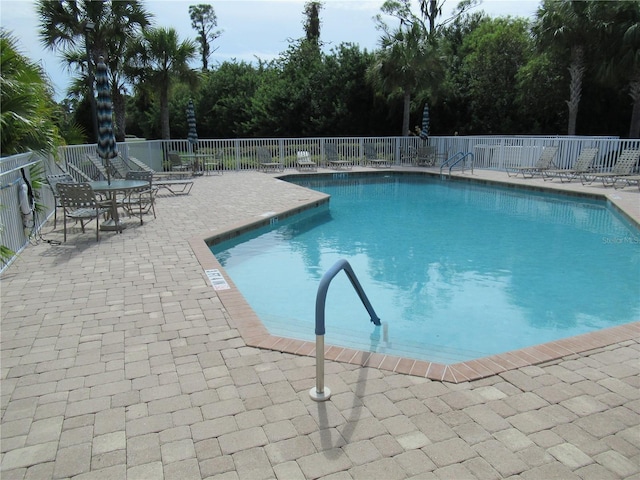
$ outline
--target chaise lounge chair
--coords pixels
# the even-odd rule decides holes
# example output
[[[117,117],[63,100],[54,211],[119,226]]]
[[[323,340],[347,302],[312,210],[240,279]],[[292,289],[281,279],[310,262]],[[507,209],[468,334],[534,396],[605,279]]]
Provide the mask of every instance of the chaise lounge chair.
[[[627,186],[632,186],[632,184],[636,184],[636,185],[640,191],[640,175],[631,175],[627,176],[614,177],[613,181],[613,185],[615,189],[623,188]]]
[[[155,174],[154,175],[153,185],[159,188],[163,188],[167,190],[174,195],[185,195],[189,194],[193,186],[194,181],[190,179],[171,179],[167,180],[160,178],[158,180]]]
[[[189,165],[183,164],[180,155],[176,152],[169,152],[168,157],[171,163],[171,171],[157,172],[148,167],[138,160],[131,157],[132,163],[138,166],[139,170],[135,171],[133,170],[127,173],[125,177],[132,172],[139,172],[143,171],[150,172],[152,176],[152,184],[153,188],[164,188],[174,195],[189,194],[194,183],[192,179],[193,173],[189,168]],[[147,180],[147,177],[140,180]]]
[[[365,141],[364,146],[364,155],[366,164],[370,166],[377,167],[383,167],[390,168],[390,162],[383,158],[379,158],[378,154],[374,145],[374,144]]]
[[[637,165],[640,158],[640,150],[625,149],[621,152],[615,164],[610,172],[600,173],[586,173],[581,175],[582,184],[591,184],[596,180],[601,180],[605,187],[611,186],[622,177],[634,176],[634,169]]]
[[[337,146],[332,143],[325,143],[324,146],[324,152],[327,164],[330,167],[338,170],[343,169],[351,169],[352,166],[350,161],[340,158],[338,153]]]
[[[509,176],[517,177],[518,174],[522,174],[523,178],[531,178],[537,175],[542,175],[544,171],[551,169],[554,165],[553,160],[558,150],[558,146],[545,146],[539,158],[534,166],[522,167],[507,167],[506,170]]]
[[[317,164],[311,160],[309,151],[298,151],[297,156],[296,163],[298,170],[303,171],[310,171],[315,172],[317,169]]]
[[[592,166],[598,154],[598,148],[586,148],[581,151],[572,168],[568,169],[553,169],[543,170],[542,175],[544,180],[551,180],[555,178],[560,178],[561,182],[571,182],[573,179],[578,178],[582,175],[592,171]]]
[[[271,152],[267,148],[263,147],[257,147],[256,151],[257,151],[258,160],[262,171],[266,172],[269,170],[274,170],[282,172],[284,169],[283,163],[274,161]]]

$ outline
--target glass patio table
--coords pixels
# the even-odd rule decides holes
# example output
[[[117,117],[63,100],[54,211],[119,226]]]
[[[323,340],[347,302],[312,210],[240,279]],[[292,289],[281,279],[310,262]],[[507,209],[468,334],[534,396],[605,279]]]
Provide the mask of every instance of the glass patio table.
[[[132,191],[148,186],[148,182],[137,180],[119,180],[103,181],[94,181],[89,183],[93,190],[97,193],[101,193],[105,194],[109,197],[111,204],[111,219],[103,223],[99,228],[104,231],[116,231],[121,232],[126,227],[120,220],[117,207],[117,197],[118,193],[127,194]]]

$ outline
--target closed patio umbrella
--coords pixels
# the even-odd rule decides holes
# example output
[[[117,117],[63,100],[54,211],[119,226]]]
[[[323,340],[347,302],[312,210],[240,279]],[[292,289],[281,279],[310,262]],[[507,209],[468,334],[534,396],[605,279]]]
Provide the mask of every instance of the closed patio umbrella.
[[[430,120],[429,115],[429,108],[428,104],[425,104],[423,112],[422,125],[422,127],[420,133],[420,138],[425,141],[428,139],[429,135]]]
[[[187,113],[188,133],[187,139],[192,148],[194,152],[197,150],[198,135],[196,129],[196,121],[194,108],[193,101],[189,100],[186,112]]]
[[[97,109],[98,125],[98,132],[97,153],[102,160],[107,173],[107,180],[110,185],[111,181],[111,164],[110,159],[115,158],[118,154],[113,127],[112,111],[113,111],[111,98],[109,81],[107,71],[107,67],[102,56],[96,66]]]
[[[195,155],[197,151],[197,147],[198,137],[196,129],[196,121],[194,108],[193,101],[190,99],[186,109],[188,129],[188,133],[187,138],[189,146],[189,150],[193,153],[193,167],[194,171],[200,171],[200,164],[198,160]]]

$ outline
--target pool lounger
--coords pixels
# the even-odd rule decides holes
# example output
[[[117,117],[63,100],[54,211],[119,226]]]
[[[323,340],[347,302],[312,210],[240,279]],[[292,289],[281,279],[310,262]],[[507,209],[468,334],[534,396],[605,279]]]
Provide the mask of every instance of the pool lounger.
[[[193,171],[167,171],[165,172],[154,172],[153,177],[154,181],[172,180],[177,179],[183,180],[193,177]]]
[[[612,183],[615,189],[623,188],[627,186],[631,186],[635,183],[640,191],[640,175],[630,175],[628,176],[620,176],[614,178]]]
[[[330,168],[333,168],[337,170],[351,170],[352,167],[350,162],[346,160],[332,160],[328,162]]]
[[[311,160],[310,155],[308,151],[297,151],[297,169],[300,171],[310,171],[314,172],[317,171],[317,164]]]
[[[166,189],[174,195],[185,195],[189,194],[194,182],[191,180],[154,180],[153,183],[157,187]]]

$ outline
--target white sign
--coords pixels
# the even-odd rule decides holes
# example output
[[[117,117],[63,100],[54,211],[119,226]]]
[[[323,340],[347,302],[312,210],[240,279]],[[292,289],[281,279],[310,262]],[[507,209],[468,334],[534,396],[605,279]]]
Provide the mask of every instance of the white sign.
[[[223,276],[218,269],[213,269],[209,270],[204,270],[211,283],[215,291],[216,290],[223,290],[230,289],[229,285]]]

